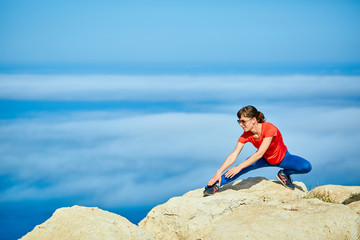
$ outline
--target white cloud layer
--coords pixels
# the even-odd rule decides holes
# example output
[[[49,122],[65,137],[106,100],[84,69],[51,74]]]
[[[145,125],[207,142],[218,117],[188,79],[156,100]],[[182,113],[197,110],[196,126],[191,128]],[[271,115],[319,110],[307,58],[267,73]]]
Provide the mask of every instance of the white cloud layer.
[[[322,77],[308,76],[276,77],[257,77],[251,76],[213,77],[126,77],[109,76],[103,85],[99,77],[58,77],[44,76],[38,79],[34,76],[2,76],[0,97],[8,99],[69,100],[113,100],[117,99],[138,100],[176,101],[195,101],[222,100],[221,104],[214,105],[206,112],[181,112],[171,111],[160,113],[142,112],[138,110],[133,114],[116,111],[88,111],[42,114],[35,117],[4,120],[0,121],[0,175],[4,181],[0,202],[69,198],[76,199],[77,204],[103,205],[111,207],[157,203],[192,189],[204,186],[234,147],[242,131],[236,123],[236,112],[241,106],[232,99],[249,96],[264,99],[257,107],[264,112],[265,116],[281,130],[290,152],[307,158],[313,165],[313,171],[307,175],[294,176],[295,180],[304,181],[310,188],[319,184],[360,184],[358,172],[360,168],[359,156],[360,126],[359,88],[358,77]],[[255,170],[245,176],[263,176],[273,179],[277,169]],[[306,96],[320,99],[329,98],[331,105],[308,104]],[[247,146],[239,158],[238,163],[255,151],[253,147]],[[303,97],[304,104],[298,106],[288,98]],[[351,105],[342,105],[349,97],[353,99]],[[278,103],[272,103],[268,98],[278,98]]]
[[[206,165],[220,157],[221,150],[224,140],[217,137],[232,134],[224,132],[225,127],[221,127],[221,122],[228,121],[229,116],[218,114],[211,115],[175,113],[150,115],[127,118],[115,118],[110,113],[108,119],[89,119],[84,115],[59,121],[45,118],[41,119],[21,120],[2,125],[0,129],[1,135],[2,174],[12,173],[20,183],[6,193],[2,198],[34,198],[59,197],[74,193],[93,194],[101,192],[106,195],[114,192],[123,191],[131,186],[131,194],[124,192],[127,200],[121,203],[135,202],[144,199],[135,197],[142,194],[148,194],[148,199],[155,198],[168,193],[163,187],[165,182],[171,179],[175,182],[165,187],[168,190],[182,181],[184,176],[198,169],[202,165]],[[195,181],[190,184],[192,186],[201,184]],[[181,190],[187,189],[190,185],[184,185]],[[234,137],[227,137],[228,141]]]
[[[360,97],[360,76],[308,76],[304,75],[284,76],[245,76],[241,75],[207,76],[127,76],[107,75],[74,75],[70,76],[64,75],[0,75],[0,99],[28,100],[103,101],[125,100],[136,101],[235,101],[241,99],[256,99],[261,98],[271,100],[285,99],[294,100],[306,98],[313,98]]]
[[[164,200],[170,196],[204,185],[224,159],[233,149],[242,130],[236,125],[234,115],[218,114],[194,114],[180,113],[152,114],[128,118],[124,117],[116,117],[111,112],[108,119],[87,118],[85,114],[58,121],[46,118],[18,120],[1,126],[1,175],[11,174],[17,181],[4,192],[0,200],[5,201],[75,197],[87,204],[96,202],[111,206],[152,203]],[[279,110],[272,107],[264,107],[267,112],[277,117],[269,116],[282,131],[290,151],[309,159],[314,167],[315,175],[302,176],[303,181],[315,185],[315,179],[323,179],[328,173],[322,172],[320,168],[329,164],[338,169],[343,169],[333,180],[340,178],[348,178],[348,173],[360,168],[358,160],[359,150],[354,147],[360,139],[360,124],[344,116],[349,115],[360,118],[360,109],[335,110],[328,112],[320,112],[316,109],[308,108],[292,110],[288,108]],[[248,146],[239,158],[239,161],[243,160],[253,152],[253,148]],[[262,175],[274,179],[275,170],[267,170],[263,173],[259,170],[256,175]],[[351,180],[359,181],[358,176]],[[352,131],[351,135],[346,134]]]

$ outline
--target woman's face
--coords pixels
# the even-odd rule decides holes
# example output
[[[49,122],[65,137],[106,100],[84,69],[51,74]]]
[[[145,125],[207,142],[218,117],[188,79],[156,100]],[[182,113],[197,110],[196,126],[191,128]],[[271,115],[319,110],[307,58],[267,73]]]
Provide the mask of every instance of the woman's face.
[[[250,118],[243,115],[242,115],[240,119],[238,121],[241,127],[242,127],[245,132],[247,132],[251,130],[254,124],[253,121],[254,118]]]

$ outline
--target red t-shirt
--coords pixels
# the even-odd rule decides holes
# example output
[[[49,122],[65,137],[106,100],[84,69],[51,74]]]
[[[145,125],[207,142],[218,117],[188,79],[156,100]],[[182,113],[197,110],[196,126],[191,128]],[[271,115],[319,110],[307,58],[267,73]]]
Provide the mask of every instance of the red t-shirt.
[[[264,138],[269,137],[273,137],[273,138],[270,145],[266,151],[264,155],[264,158],[271,164],[276,165],[274,164],[279,164],[283,159],[286,153],[287,149],[287,148],[284,143],[283,140],[282,136],[279,130],[272,124],[268,122],[263,122],[265,123],[262,123],[260,139],[256,140],[255,139],[250,131],[248,132],[244,132],[240,137],[238,141],[239,142],[244,144],[247,142],[251,142],[258,150]]]

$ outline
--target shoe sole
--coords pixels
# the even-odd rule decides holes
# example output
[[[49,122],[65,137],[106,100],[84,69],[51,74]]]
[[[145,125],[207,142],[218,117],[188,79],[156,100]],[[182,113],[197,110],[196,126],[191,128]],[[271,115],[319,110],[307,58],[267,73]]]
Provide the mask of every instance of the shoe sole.
[[[219,191],[219,187],[218,189],[213,192],[214,193],[209,193],[204,191],[203,194],[205,196],[209,196],[213,195],[217,192]]]
[[[203,192],[203,196],[210,196],[214,194],[204,193]]]
[[[203,196],[211,196],[215,194],[217,192],[213,193],[209,193],[205,192],[204,191]]]
[[[282,184],[284,186],[289,189],[293,190],[296,188],[292,188],[283,183],[279,177],[278,176],[277,174],[276,177]]]

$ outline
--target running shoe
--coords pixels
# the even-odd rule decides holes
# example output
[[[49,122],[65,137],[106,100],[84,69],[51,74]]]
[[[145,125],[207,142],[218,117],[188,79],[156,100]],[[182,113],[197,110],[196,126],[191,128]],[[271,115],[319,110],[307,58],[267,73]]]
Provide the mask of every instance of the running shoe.
[[[203,191],[204,196],[208,196],[212,195],[219,190],[219,185],[217,181],[214,185],[210,186],[206,186],[204,192]]]
[[[281,183],[286,187],[293,190],[295,189],[295,185],[293,184],[291,179],[290,176],[285,175],[283,171],[284,170],[280,170],[276,176]]]

